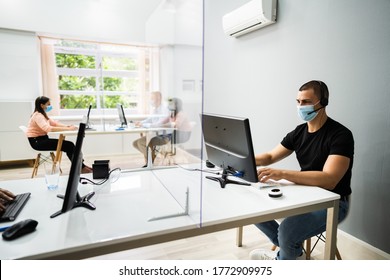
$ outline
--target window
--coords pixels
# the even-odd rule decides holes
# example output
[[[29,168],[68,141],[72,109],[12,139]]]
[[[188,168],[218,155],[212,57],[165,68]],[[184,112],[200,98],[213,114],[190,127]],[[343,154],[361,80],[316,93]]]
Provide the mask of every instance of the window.
[[[104,43],[94,43],[78,41],[60,40],[55,40],[53,46],[56,66],[58,90],[60,106],[60,114],[65,115],[74,114],[81,109],[85,110],[91,103],[94,110],[100,113],[112,110],[116,110],[116,104],[121,103],[126,110],[132,112],[144,113],[145,103],[147,99],[145,95],[151,91],[152,83],[152,74],[156,75],[156,70],[151,71],[153,59],[158,53],[158,47],[122,45],[112,45]]]

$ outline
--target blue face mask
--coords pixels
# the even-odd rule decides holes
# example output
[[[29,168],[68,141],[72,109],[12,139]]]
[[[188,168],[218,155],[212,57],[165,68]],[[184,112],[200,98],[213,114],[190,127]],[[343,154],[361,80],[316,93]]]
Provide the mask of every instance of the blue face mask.
[[[318,115],[318,111],[315,111],[314,106],[318,104],[319,102],[315,103],[317,104],[311,105],[297,106],[298,114],[301,118],[303,120],[307,122],[311,121],[312,120]]]
[[[52,109],[52,105],[49,105],[45,110],[46,113],[51,111]]]

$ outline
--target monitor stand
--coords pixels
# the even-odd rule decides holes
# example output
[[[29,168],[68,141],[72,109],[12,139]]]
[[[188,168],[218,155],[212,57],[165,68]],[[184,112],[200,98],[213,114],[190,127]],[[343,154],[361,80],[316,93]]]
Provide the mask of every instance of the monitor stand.
[[[147,160],[146,167],[144,168],[149,169],[153,169],[152,151],[151,149],[152,149],[151,147],[147,146]]]
[[[91,210],[95,210],[96,208],[96,206],[89,201],[95,194],[95,192],[91,192],[86,195],[82,197],[80,196],[78,192],[77,191],[76,201],[75,201],[73,206],[72,209],[79,207],[83,207]],[[63,213],[65,213],[60,210],[50,216],[52,218],[56,217]],[[60,194],[56,196],[62,199],[64,199],[64,195],[60,195]]]
[[[226,188],[224,187],[228,184],[235,184],[248,186],[252,185],[250,183],[240,182],[234,180],[230,180],[227,176],[231,175],[229,171],[225,167],[221,176],[221,177],[206,176],[206,178],[211,180],[218,181],[220,184],[221,188]]]
[[[121,123],[119,127],[119,128],[123,128],[124,129],[128,127],[129,126],[125,123]]]
[[[85,129],[85,130],[89,131],[93,131],[97,130],[94,128],[89,124],[88,123]]]
[[[87,117],[87,120],[85,121],[86,127],[85,125],[85,130],[94,131],[97,129],[93,128],[93,127],[90,122],[89,117]]]

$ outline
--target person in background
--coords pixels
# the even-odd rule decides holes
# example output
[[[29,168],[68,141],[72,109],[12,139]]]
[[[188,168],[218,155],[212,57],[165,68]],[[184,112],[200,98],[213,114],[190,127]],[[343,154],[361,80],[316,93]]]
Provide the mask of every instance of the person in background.
[[[268,166],[285,158],[295,152],[301,171],[289,170],[284,170],[267,167],[258,168],[258,177],[261,182],[284,179],[300,185],[317,186],[336,193],[340,195],[338,221],[340,222],[346,217],[349,206],[349,196],[351,192],[351,180],[354,152],[354,141],[352,133],[349,129],[327,116],[326,108],[328,104],[329,94],[327,85],[321,81],[313,80],[301,85],[296,99],[298,114],[305,123],[298,126],[284,137],[281,143],[272,150],[255,156],[256,166]],[[260,249],[252,251],[250,255],[251,259],[262,259],[295,260],[302,254],[302,243],[307,239],[326,231],[326,223],[327,209],[317,211],[285,218],[280,224],[275,220],[254,224],[280,249],[277,253],[273,251]]]
[[[166,126],[169,121],[170,112],[167,107],[162,104],[162,95],[160,91],[155,91],[151,93],[151,102],[150,102],[152,109],[150,117],[144,120],[139,122],[135,122],[135,127],[147,127],[145,128],[154,127],[162,127]],[[152,163],[156,156],[154,147],[157,146],[167,144],[171,138],[171,134],[162,134],[154,137],[153,136],[147,145],[146,140],[146,136],[143,136],[133,142],[133,147],[135,148],[143,154],[145,159],[145,163],[144,168],[147,164],[148,150],[149,147],[152,152]]]
[[[0,214],[3,213],[6,208],[6,204],[9,202],[14,200],[15,196],[13,193],[7,190],[0,188]]]
[[[51,111],[52,107],[50,103],[50,99],[45,96],[41,96],[36,98],[35,103],[35,108],[33,113],[29,121],[26,134],[28,138],[30,144],[32,148],[38,151],[55,151],[58,143],[58,139],[53,138],[49,138],[48,133],[53,132],[68,131],[77,130],[77,127],[72,125],[65,125],[53,120],[48,117],[47,112]],[[71,141],[63,140],[61,151],[65,152],[68,158],[72,161],[75,145]],[[82,173],[91,173],[92,169],[83,163],[82,168]]]
[[[168,107],[170,112],[171,112],[170,122],[170,126],[176,128],[175,132],[176,136],[175,143],[179,144],[188,141],[191,135],[192,127],[190,122],[189,121],[187,116],[183,110],[183,107],[182,100],[178,98],[174,97],[169,99],[169,103]]]

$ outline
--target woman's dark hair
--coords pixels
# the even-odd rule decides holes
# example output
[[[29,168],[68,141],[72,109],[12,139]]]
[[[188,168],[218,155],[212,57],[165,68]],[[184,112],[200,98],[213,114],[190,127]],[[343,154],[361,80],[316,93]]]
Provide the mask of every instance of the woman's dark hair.
[[[44,96],[40,96],[36,98],[35,103],[35,108],[34,112],[38,112],[44,115],[46,119],[49,119],[45,111],[41,106],[42,104],[46,104],[50,99],[48,97]]]
[[[175,116],[183,109],[182,100],[178,98],[174,97],[173,98],[169,98],[168,101],[170,104],[170,106],[174,105]]]

